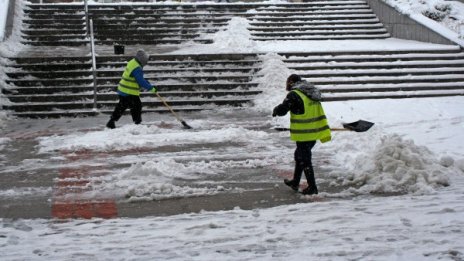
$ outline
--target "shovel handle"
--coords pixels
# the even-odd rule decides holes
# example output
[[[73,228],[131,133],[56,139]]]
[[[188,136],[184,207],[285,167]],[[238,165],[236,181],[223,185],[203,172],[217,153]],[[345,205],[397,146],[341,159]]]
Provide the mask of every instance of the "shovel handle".
[[[330,128],[331,131],[353,131],[353,130],[345,128]],[[281,131],[290,131],[290,129],[289,128],[285,128],[278,127],[274,128],[274,130]]]
[[[345,128],[330,128],[331,131],[352,131],[352,130]]]
[[[167,103],[164,99],[164,98],[159,95],[157,91],[156,93],[155,93],[165,106],[168,108],[178,121],[182,122],[182,120],[180,118],[174,111]]]

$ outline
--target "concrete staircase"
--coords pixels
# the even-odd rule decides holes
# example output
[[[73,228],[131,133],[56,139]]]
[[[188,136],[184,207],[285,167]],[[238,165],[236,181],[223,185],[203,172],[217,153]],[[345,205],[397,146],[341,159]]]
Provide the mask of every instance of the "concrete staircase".
[[[289,68],[297,71],[301,76],[315,84],[323,92],[326,101],[363,99],[398,98],[429,97],[464,95],[464,51],[457,49],[453,50],[447,49],[437,50],[395,51],[359,52],[303,53],[291,53],[281,54],[287,57],[285,61]]]
[[[256,89],[257,84],[252,82],[253,73],[259,69],[260,62],[254,54],[248,55],[235,54],[225,55],[213,55],[152,55],[148,65],[144,69],[145,77],[150,81],[155,84],[160,94],[178,111],[189,111],[209,109],[214,108],[218,105],[241,106],[253,100],[260,91]],[[93,80],[91,66],[91,59],[87,57],[30,58],[15,58],[10,65],[11,72],[6,72],[9,79],[5,82],[13,87],[4,91],[12,104],[6,106],[6,109],[14,111],[13,115],[31,117],[43,117],[87,115],[93,115],[97,113],[94,108]],[[114,108],[117,98],[115,91],[126,63],[132,57],[124,56],[99,56],[97,60],[97,111],[104,113],[110,113]],[[143,93],[142,98],[144,105],[144,112],[165,112],[166,109],[156,96],[150,93]]]
[[[197,4],[165,5],[167,4],[95,5],[89,5],[89,18],[93,20],[96,44],[111,44],[116,43],[128,45],[135,44],[177,44],[189,41],[204,43],[212,43],[211,34],[223,29],[233,17],[243,17],[249,20],[252,39],[257,41],[294,39],[307,40],[375,39],[383,39],[390,36],[364,0],[347,0],[345,1],[316,1],[308,3],[289,4]],[[69,5],[29,4],[25,10],[26,16],[23,22],[27,25],[22,31],[25,44],[31,45],[66,46],[75,46],[88,44],[86,29],[86,19],[83,5]]]
[[[101,47],[110,46],[114,43],[129,45],[140,43],[152,45],[175,45],[188,41],[206,43],[211,42],[211,33],[222,30],[233,17],[247,17],[253,40],[260,41],[294,39],[329,40],[340,39],[381,39],[390,37],[364,1],[347,0],[343,1],[318,1],[296,4],[188,4],[172,5],[156,4],[110,5],[90,5],[90,13],[95,23],[96,41]],[[443,49],[406,51],[384,51],[281,53],[288,68],[296,71],[323,91],[326,101],[364,99],[422,97],[464,95],[464,53],[458,48],[443,47]],[[91,59],[88,55],[69,55],[61,56],[35,55],[8,58],[4,94],[12,102],[4,107],[18,117],[51,117],[89,115],[111,112],[118,98],[114,91],[126,63],[131,57],[123,55],[97,55],[96,103],[94,103],[94,92]],[[190,111],[212,109],[222,106],[248,106],[260,92],[256,75],[262,64],[258,54],[214,54],[190,55],[152,55],[149,64],[145,69],[145,76],[154,83],[162,96],[166,98],[176,111]],[[28,4],[22,43],[44,49],[63,48],[88,48],[71,46],[88,45],[83,6],[78,4]],[[147,93],[142,96],[145,112],[168,112],[153,94]]]

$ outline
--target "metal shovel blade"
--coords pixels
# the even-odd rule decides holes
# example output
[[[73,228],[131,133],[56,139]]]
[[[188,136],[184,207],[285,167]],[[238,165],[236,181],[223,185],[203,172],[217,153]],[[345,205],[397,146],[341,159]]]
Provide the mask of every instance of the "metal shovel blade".
[[[358,121],[350,123],[347,123],[343,124],[343,126],[346,130],[347,129],[357,132],[364,132],[370,129],[374,124],[374,123],[362,120],[358,120]]]

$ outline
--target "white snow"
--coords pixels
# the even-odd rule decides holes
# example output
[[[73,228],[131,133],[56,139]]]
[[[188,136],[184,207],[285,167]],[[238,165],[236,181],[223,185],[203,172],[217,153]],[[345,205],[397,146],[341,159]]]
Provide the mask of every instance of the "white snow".
[[[464,3],[458,1],[436,0],[421,1],[413,0],[383,0],[388,4],[394,7],[402,13],[408,15],[413,19],[449,39],[463,46],[464,46]]]
[[[312,202],[315,197],[303,197],[308,203],[261,209],[194,213],[163,217],[127,218],[58,221],[41,219],[0,219],[0,256],[2,260],[276,260],[299,259],[322,260],[464,260],[464,100],[462,96],[439,98],[367,100],[323,103],[331,128],[360,119],[375,122],[375,126],[366,133],[334,132],[331,143],[317,144],[314,151],[318,166],[323,170],[315,175],[317,180],[341,188],[341,192],[321,191],[320,201]],[[287,169],[291,165],[294,146],[288,139],[288,133],[248,128],[228,118],[218,124],[218,116],[211,118],[188,119],[194,130],[167,129],[151,125],[124,125],[114,130],[97,130],[38,138],[40,152],[66,151],[70,153],[86,150],[101,152],[147,148],[157,153],[155,158],[123,155],[109,163],[133,163],[130,167],[94,180],[95,194],[109,194],[132,201],[137,201],[241,192],[221,186],[221,175],[231,168],[257,169],[272,165],[281,165]],[[174,53],[231,52],[262,52],[263,66],[256,79],[263,93],[249,111],[260,116],[265,127],[288,127],[288,117],[270,118],[271,109],[286,97],[285,79],[291,72],[276,53],[308,51],[332,52],[360,50],[456,49],[457,47],[393,39],[370,41],[285,41],[256,44],[249,40],[245,19],[233,19],[227,28],[216,35],[214,45],[188,45]],[[47,195],[49,188],[0,191],[0,198],[27,197],[32,193]],[[207,148],[193,153],[188,151],[189,145],[240,144],[234,150]],[[193,181],[202,179],[211,180],[207,187],[191,187],[176,183],[176,179]],[[184,151],[174,153],[164,152],[161,148],[173,144],[186,147]],[[35,161],[25,161],[17,168],[32,169],[44,163]],[[7,148],[10,138],[0,138],[0,150]],[[235,158],[245,154],[245,159]]]
[[[436,195],[414,196],[345,200],[283,206],[267,209],[221,211],[163,217],[150,217],[134,219],[90,220],[70,220],[66,222],[52,222],[48,220],[12,220],[4,219],[0,228],[0,243],[3,260],[188,260],[284,260],[295,259],[324,260],[462,260],[464,256],[462,230],[464,226],[464,211],[462,190],[447,188]],[[462,181],[455,185],[463,187]]]
[[[0,42],[3,41],[5,32],[6,21],[7,17],[9,2],[9,0],[0,0]]]

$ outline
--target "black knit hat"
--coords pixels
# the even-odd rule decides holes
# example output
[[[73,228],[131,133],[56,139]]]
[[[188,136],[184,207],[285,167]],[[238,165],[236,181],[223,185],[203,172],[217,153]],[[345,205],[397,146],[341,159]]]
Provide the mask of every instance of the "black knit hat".
[[[294,74],[290,75],[287,79],[286,86],[286,90],[289,91],[291,90],[293,85],[297,82],[301,81],[302,80],[300,76],[296,74]]]
[[[300,76],[296,74],[293,74],[289,76],[287,80],[287,82],[290,82],[295,83],[301,81],[301,77]]]

